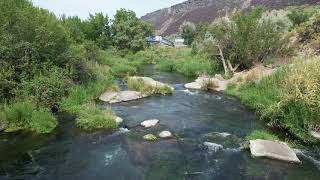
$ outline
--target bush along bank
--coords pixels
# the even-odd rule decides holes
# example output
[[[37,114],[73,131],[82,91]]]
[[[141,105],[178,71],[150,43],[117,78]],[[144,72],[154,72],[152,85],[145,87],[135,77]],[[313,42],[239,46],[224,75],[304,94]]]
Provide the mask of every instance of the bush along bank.
[[[261,114],[261,119],[267,122],[267,125],[273,128],[277,128],[289,133],[293,137],[304,143],[309,144],[318,143],[317,139],[313,137],[311,133],[312,131],[319,132],[320,118],[320,74],[319,70],[320,66],[320,57],[314,57],[306,60],[302,59],[296,59],[293,64],[287,65],[279,69],[270,76],[263,78],[260,82],[249,81],[239,86],[237,85],[239,82],[234,83],[228,87],[226,94],[233,95],[239,97],[242,102],[257,110]]]

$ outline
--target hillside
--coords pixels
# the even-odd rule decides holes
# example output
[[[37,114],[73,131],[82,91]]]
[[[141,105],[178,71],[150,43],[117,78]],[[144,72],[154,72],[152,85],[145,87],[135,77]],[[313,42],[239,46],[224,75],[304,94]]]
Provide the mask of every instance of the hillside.
[[[320,0],[189,0],[182,3],[173,6],[169,8],[162,9],[151,13],[149,13],[142,17],[142,19],[154,25],[156,29],[158,34],[166,36],[178,32],[180,26],[184,21],[197,22],[201,21],[205,22],[209,22],[213,21],[216,17],[223,16],[229,13],[237,10],[241,10],[251,8],[260,5],[262,5],[271,9],[279,9],[291,6],[307,5],[320,4]]]

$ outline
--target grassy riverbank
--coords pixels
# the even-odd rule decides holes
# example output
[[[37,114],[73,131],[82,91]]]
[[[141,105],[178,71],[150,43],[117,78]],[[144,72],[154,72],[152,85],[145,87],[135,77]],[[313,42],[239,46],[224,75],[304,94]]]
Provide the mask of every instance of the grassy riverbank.
[[[310,131],[316,131],[319,129],[320,119],[319,121],[320,113],[320,74],[319,70],[320,64],[320,57],[314,57],[306,60],[304,59],[296,59],[293,64],[290,64],[280,68],[270,76],[264,78],[260,81],[256,83],[252,81],[239,86],[236,84],[230,85],[226,92],[227,94],[237,96],[245,104],[257,110],[261,117],[270,127],[280,129],[289,134],[289,136],[293,137],[305,143],[313,143],[317,142],[316,139],[311,136]]]

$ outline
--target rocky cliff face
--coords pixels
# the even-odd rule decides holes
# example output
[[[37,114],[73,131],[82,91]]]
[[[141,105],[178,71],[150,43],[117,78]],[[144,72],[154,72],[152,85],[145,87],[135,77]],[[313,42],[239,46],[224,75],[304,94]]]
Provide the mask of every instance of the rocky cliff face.
[[[271,9],[279,9],[284,8],[289,6],[310,5],[316,4],[320,5],[320,0],[189,0],[182,3],[173,6],[169,8],[162,9],[145,15],[142,19],[154,25],[156,29],[158,34],[163,35],[169,35],[178,32],[180,26],[184,21],[197,22],[203,21],[204,22],[212,22],[216,18],[233,12],[237,10],[241,10],[251,8],[260,5],[262,5]]]

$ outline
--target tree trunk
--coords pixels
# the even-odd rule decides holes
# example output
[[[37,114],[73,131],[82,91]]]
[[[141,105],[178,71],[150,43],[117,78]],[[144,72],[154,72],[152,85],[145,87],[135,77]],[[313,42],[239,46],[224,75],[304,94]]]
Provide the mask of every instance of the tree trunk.
[[[220,46],[217,46],[219,50],[219,54],[222,62],[223,64],[224,70],[226,75],[230,73],[230,72],[225,60],[222,49],[221,50]]]

